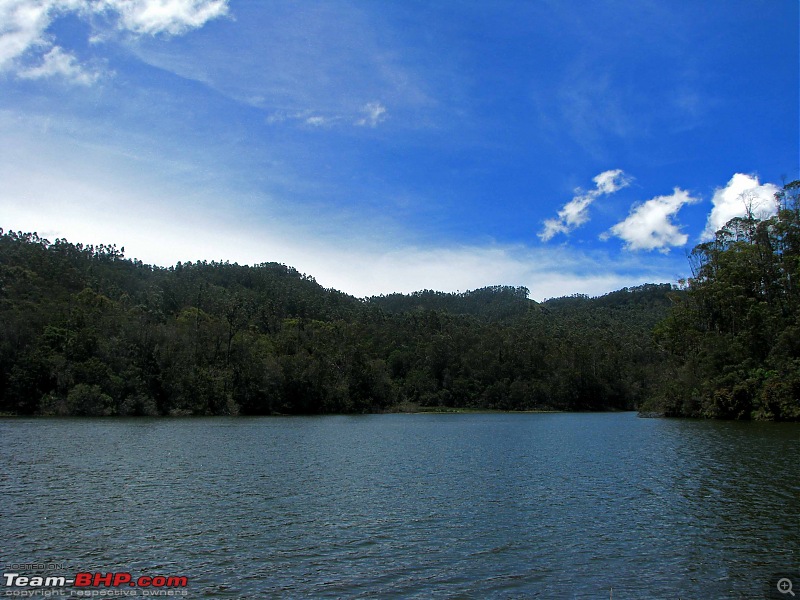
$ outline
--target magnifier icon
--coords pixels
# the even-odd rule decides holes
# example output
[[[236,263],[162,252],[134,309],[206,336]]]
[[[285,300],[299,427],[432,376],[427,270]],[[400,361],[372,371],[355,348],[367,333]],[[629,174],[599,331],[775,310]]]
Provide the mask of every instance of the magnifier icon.
[[[793,597],[795,597],[795,593],[793,591],[793,584],[791,580],[787,578],[780,578],[777,583],[777,589],[779,593],[784,594],[789,594]]]

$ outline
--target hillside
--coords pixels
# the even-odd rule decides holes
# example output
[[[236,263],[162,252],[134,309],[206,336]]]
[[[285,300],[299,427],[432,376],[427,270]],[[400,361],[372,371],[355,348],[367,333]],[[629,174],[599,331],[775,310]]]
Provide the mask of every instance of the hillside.
[[[160,269],[126,257],[116,246],[81,246],[62,240],[51,242],[33,234],[2,232],[0,239],[0,314],[3,334],[0,343],[0,411],[11,414],[96,415],[235,414],[301,414],[381,411],[430,406],[525,410],[536,409],[593,410],[633,408],[644,402],[657,376],[663,356],[653,343],[649,330],[668,313],[670,285],[644,286],[595,298],[561,298],[539,304],[528,299],[527,289],[496,286],[457,294],[424,291],[409,295],[395,294],[363,300],[319,286],[313,278],[274,262],[254,266],[199,262]]]

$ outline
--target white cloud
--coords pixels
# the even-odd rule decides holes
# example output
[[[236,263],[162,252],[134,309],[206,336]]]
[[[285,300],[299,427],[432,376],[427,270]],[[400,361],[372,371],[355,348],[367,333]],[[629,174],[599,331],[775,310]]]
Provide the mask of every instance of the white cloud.
[[[588,211],[589,206],[600,196],[613,193],[629,185],[631,180],[622,170],[616,169],[603,172],[594,177],[595,189],[584,193],[580,188],[575,190],[576,196],[563,207],[558,213],[558,218],[545,220],[543,230],[537,235],[543,242],[547,242],[559,233],[567,234],[589,220]]]
[[[589,254],[562,247],[531,247],[510,244],[422,245],[413,235],[382,224],[377,236],[375,219],[356,214],[340,221],[335,211],[324,210],[316,217],[297,219],[295,214],[281,213],[280,203],[259,197],[256,208],[223,204],[219,198],[238,195],[173,167],[164,168],[161,158],[142,156],[135,159],[120,154],[113,144],[78,145],[53,133],[37,141],[21,135],[20,125],[0,113],[0,132],[8,143],[0,147],[0,228],[36,232],[48,238],[64,237],[76,243],[115,243],[126,248],[126,255],[163,266],[191,260],[227,260],[250,264],[273,261],[285,263],[315,277],[319,283],[360,297],[395,292],[410,292],[426,288],[453,292],[493,285],[522,285],[529,288],[534,299],[581,293],[594,295],[645,282],[676,280],[682,272],[666,259],[641,261],[633,255],[611,258],[606,253]]]
[[[569,233],[572,229],[576,228],[584,223],[588,220],[588,207],[595,198],[587,195],[581,195],[574,198],[569,202],[559,211],[557,219],[548,219],[544,221],[544,228],[538,235],[542,241],[546,242],[559,233]]]
[[[91,84],[100,75],[86,70],[73,55],[65,51],[55,43],[54,36],[47,31],[55,20],[68,13],[74,13],[80,16],[104,15],[115,21],[118,29],[136,34],[166,34],[177,35],[202,26],[210,20],[225,15],[227,11],[227,0],[0,0],[0,71],[10,71],[22,78],[34,79],[59,76],[71,82],[84,85]],[[97,39],[96,33],[90,39]],[[38,60],[39,65],[31,67]]]
[[[611,194],[629,185],[631,180],[621,169],[604,171],[592,179],[596,185],[597,191],[601,194]]]
[[[99,5],[120,15],[119,27],[136,33],[153,35],[162,33],[178,35],[203,26],[209,21],[227,14],[228,9],[227,0],[103,0]]]
[[[27,202],[21,204],[0,196],[0,206],[4,215],[1,226],[7,230],[35,231],[48,238],[64,237],[73,242],[115,244],[125,248],[127,256],[163,266],[194,260],[228,260],[242,264],[278,262],[292,266],[312,276],[322,285],[361,297],[399,292],[406,293],[426,289],[454,292],[494,285],[526,286],[535,300],[581,293],[595,295],[647,282],[673,281],[678,278],[672,265],[635,265],[603,256],[589,256],[557,248],[530,248],[506,245],[421,247],[388,239],[377,243],[350,231],[341,239],[318,236],[311,231],[282,223],[274,223],[267,228],[221,218],[213,221],[201,210],[189,215],[178,207],[172,207],[154,191],[143,202],[141,194],[108,195],[110,190],[83,182],[67,182],[57,186],[62,194],[48,194],[52,201],[42,201],[39,196],[26,195]],[[191,193],[180,202],[191,203]]]
[[[0,70],[9,70],[13,65],[14,61],[24,54],[27,50],[38,45],[46,44],[43,35],[50,22],[50,12],[53,2],[32,2],[28,0],[0,0]]]
[[[54,46],[44,56],[40,65],[19,71],[18,76],[24,79],[37,79],[55,76],[60,76],[70,82],[82,85],[92,85],[101,75],[97,72],[90,72],[80,65],[74,56],[66,52],[58,46]]]
[[[716,189],[712,200],[713,208],[708,217],[706,227],[701,237],[703,240],[713,239],[716,231],[721,228],[732,218],[745,216],[748,209],[752,211],[756,217],[762,218],[774,215],[777,209],[774,196],[780,190],[774,185],[769,183],[761,185],[756,176],[736,173],[730,180],[725,187]]]
[[[372,102],[366,104],[361,111],[366,114],[364,117],[356,121],[356,125],[363,126],[375,127],[380,123],[386,119],[387,108],[378,102]]]
[[[453,292],[495,285],[526,286],[535,300],[581,293],[599,295],[627,286],[656,281],[672,281],[676,278],[671,269],[662,265],[654,268],[646,267],[633,273],[623,261],[609,261],[607,256],[590,256],[567,250],[506,245],[435,247],[402,246],[377,248],[359,248],[358,241],[347,250],[331,247],[297,259],[321,284],[343,290],[359,297],[397,292],[408,293],[424,289]]]
[[[672,217],[686,204],[696,203],[698,199],[690,196],[688,192],[675,187],[672,195],[655,197],[632,208],[627,218],[613,226],[601,239],[606,239],[612,235],[619,237],[626,242],[626,248],[632,250],[657,250],[668,253],[669,247],[682,245],[686,243],[689,236],[681,232],[679,227],[672,222]]]

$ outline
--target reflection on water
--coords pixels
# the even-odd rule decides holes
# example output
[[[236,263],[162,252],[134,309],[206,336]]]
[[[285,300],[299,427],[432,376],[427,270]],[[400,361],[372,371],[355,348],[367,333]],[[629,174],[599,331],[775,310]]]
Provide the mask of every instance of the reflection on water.
[[[773,572],[796,570],[800,561],[800,425],[639,419],[631,413],[579,414],[374,415],[365,417],[47,420],[0,420],[0,508],[4,562],[63,562],[72,570],[187,575],[192,597],[470,597],[607,598],[644,598],[759,597]]]

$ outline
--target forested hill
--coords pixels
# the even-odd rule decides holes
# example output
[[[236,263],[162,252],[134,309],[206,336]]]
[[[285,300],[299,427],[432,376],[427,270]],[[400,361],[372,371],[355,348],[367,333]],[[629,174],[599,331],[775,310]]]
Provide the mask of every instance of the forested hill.
[[[369,304],[380,308],[388,313],[394,314],[429,310],[446,312],[455,315],[471,315],[489,321],[504,320],[521,316],[538,309],[537,303],[529,299],[529,289],[522,287],[495,286],[462,293],[448,293],[425,290],[406,295],[398,293],[380,296],[374,296],[368,299]]]
[[[752,215],[732,220],[709,242],[696,246],[691,255],[692,276],[679,290],[668,284],[649,284],[593,298],[579,295],[534,303],[525,288],[499,286],[455,294],[428,291],[360,299],[321,286],[312,278],[276,262],[252,266],[200,261],[159,269],[128,258],[114,246],[87,246],[0,230],[0,413],[51,415],[169,415],[350,413],[435,407],[519,410],[597,410],[638,408],[670,415],[744,419],[799,420],[800,410],[800,182],[792,182],[777,196],[777,215],[762,220]]]
[[[593,410],[637,407],[653,391],[662,357],[652,341],[651,326],[666,315],[670,285],[645,286],[593,299],[578,297],[535,303],[524,288],[494,287],[457,294],[431,292],[360,299],[318,285],[314,279],[284,265],[269,263],[253,266],[200,262],[159,269],[128,258],[114,246],[84,246],[61,240],[49,241],[35,235],[3,231],[0,237],[0,411],[12,414],[99,415],[216,414],[297,414],[380,411],[426,407]]]
[[[670,415],[739,419],[800,420],[800,180],[786,185],[776,196],[776,215],[760,219],[750,208],[744,217],[734,218],[717,232],[714,239],[696,246],[690,256],[692,272],[687,291],[669,312],[668,318],[656,328],[656,342],[669,353],[664,366],[664,383],[648,401],[648,406]]]

